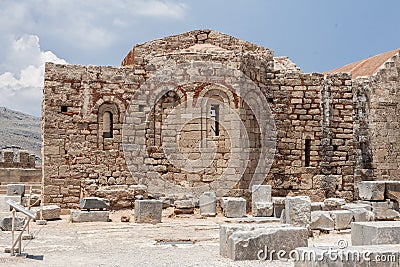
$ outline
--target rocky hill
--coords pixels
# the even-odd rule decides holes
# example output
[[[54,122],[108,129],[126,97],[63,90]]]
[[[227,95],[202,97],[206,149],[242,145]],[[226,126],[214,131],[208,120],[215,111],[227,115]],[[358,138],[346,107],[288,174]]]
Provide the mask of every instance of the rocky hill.
[[[36,155],[37,160],[36,165],[40,164],[41,150],[41,119],[37,117],[26,114],[8,109],[0,106],[0,149],[10,148],[14,150],[22,149],[30,152]]]

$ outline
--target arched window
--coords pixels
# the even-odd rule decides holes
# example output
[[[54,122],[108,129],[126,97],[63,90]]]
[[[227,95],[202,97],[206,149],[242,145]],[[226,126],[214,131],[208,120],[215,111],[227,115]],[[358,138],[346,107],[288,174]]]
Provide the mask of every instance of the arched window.
[[[103,115],[103,138],[112,138],[113,136],[113,116],[112,112],[108,111],[105,111]]]
[[[120,123],[119,109],[116,104],[112,103],[103,103],[99,108],[97,116],[98,116],[98,145],[99,147],[103,146],[103,149],[111,149],[113,140],[115,134],[118,135],[118,127],[115,126]]]

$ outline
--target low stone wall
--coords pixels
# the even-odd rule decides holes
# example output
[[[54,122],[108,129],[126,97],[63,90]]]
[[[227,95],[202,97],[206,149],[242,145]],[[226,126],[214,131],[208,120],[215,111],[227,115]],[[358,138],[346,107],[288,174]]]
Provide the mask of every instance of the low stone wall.
[[[0,168],[0,185],[6,185],[12,183],[41,183],[42,179],[42,169],[40,168],[25,169],[7,168],[3,168],[5,169]]]

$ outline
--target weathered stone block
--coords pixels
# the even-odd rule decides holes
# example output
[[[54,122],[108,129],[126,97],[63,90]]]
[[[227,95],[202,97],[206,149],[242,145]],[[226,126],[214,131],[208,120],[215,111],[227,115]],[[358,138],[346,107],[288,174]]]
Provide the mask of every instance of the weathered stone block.
[[[176,214],[193,214],[194,212],[194,208],[195,206],[193,200],[178,200],[174,202],[175,207],[174,212]]]
[[[386,186],[384,181],[364,181],[358,184],[359,195],[360,199],[365,200],[384,200],[385,198],[385,186]]]
[[[270,185],[253,185],[252,188],[252,205],[254,205],[254,203],[266,203],[266,202],[270,203],[272,202],[272,198],[271,194],[272,188]]]
[[[157,223],[161,223],[162,213],[162,202],[158,200],[137,200],[135,201],[134,218],[136,223],[150,223],[154,224]]]
[[[25,185],[23,184],[8,184],[7,187],[7,195],[10,196],[18,196],[23,197],[25,192]]]
[[[330,213],[329,211],[312,211],[311,214],[311,218],[310,229],[317,230],[334,230],[335,226],[335,223],[333,219],[331,218]]]
[[[6,196],[2,195],[0,195],[0,212],[6,212],[10,211],[10,206],[6,203],[7,199],[6,201]]]
[[[21,204],[21,196],[15,195],[17,196],[0,196],[0,212],[9,212],[11,210],[10,205],[6,203],[8,199],[9,200],[10,199],[18,203],[19,204]]]
[[[163,209],[168,208],[173,206],[174,202],[173,198],[169,197],[160,197],[160,201],[161,200],[163,205]],[[143,199],[143,197],[141,198],[135,198],[138,199]]]
[[[290,251],[298,247],[308,246],[308,229],[301,227],[278,227],[274,228],[270,228],[260,228],[249,231],[236,231],[228,238],[227,255],[231,260],[250,260],[269,259],[265,252],[273,250],[278,251],[282,250],[286,252],[288,257]]]
[[[259,203],[255,202],[257,203],[253,203],[252,208],[252,215],[255,217],[269,217],[273,215],[273,211],[274,211],[272,202]]]
[[[373,245],[388,244],[400,244],[400,221],[382,221],[378,222],[355,222],[351,224],[351,235],[352,245],[357,246]]]
[[[360,208],[356,209],[349,209],[353,214],[353,221],[356,222],[363,222],[374,221],[375,219],[374,213],[363,208]]]
[[[110,200],[102,198],[94,197],[88,197],[84,198],[81,198],[80,201],[80,209],[85,210],[109,210],[110,208]]]
[[[307,196],[298,196],[294,197],[287,197],[285,201],[285,213],[286,223],[291,224],[295,226],[308,227],[311,221],[311,202],[309,197]]]
[[[280,218],[281,216],[282,211],[284,210],[285,204],[285,197],[272,197],[272,200],[274,208],[274,215],[276,218]]]
[[[217,201],[215,192],[204,192],[199,198],[200,214],[203,216],[216,216],[216,199]]]
[[[246,216],[246,201],[244,198],[238,197],[240,198],[230,197],[225,197],[222,199],[223,203],[223,212],[225,217],[231,218],[235,218],[242,217]]]
[[[219,238],[220,242],[220,255],[224,257],[227,257],[228,253],[227,252],[227,248],[228,238],[235,232],[240,230],[241,231],[250,231],[261,227],[263,228],[266,226],[262,224],[222,224],[224,225],[220,225],[220,234]]]
[[[385,189],[385,198],[393,200],[399,203],[400,203],[400,181],[387,181],[385,184],[386,188]]]
[[[333,220],[334,220],[335,226],[334,225],[335,230],[342,230],[350,228],[350,225],[353,219],[353,214],[351,211],[345,210],[336,210],[334,211],[330,211],[330,215]]]
[[[386,202],[372,202],[372,210],[374,214],[376,220],[393,220],[399,218],[400,218],[400,214],[399,212],[394,210],[393,207],[393,202],[389,201],[384,201]]]
[[[0,216],[0,226],[1,230],[6,231],[11,231],[12,229],[12,216],[9,215],[9,212],[8,215],[2,216]],[[18,231],[20,231],[22,230],[25,223],[25,218],[23,217],[16,216],[15,219],[14,229]]]
[[[108,222],[109,220],[109,211],[96,211],[76,210],[71,210],[70,218],[71,222],[75,223],[76,221],[77,223],[84,222]]]
[[[320,211],[324,209],[324,202],[312,202],[311,205],[311,211]]]
[[[42,215],[44,220],[53,220],[60,219],[61,209],[59,206],[55,205],[46,205],[48,206],[43,206]],[[31,210],[34,212],[36,212],[36,220],[42,219],[40,217],[40,207],[33,207]]]
[[[324,200],[324,207],[323,209],[328,211],[333,210],[341,210],[343,205],[347,204],[346,203],[346,201],[344,199],[340,198],[328,198]]]
[[[348,203],[344,205],[343,204],[342,209],[349,210],[360,209],[364,209],[368,211],[372,211],[372,208],[371,203],[367,204],[363,203]]]

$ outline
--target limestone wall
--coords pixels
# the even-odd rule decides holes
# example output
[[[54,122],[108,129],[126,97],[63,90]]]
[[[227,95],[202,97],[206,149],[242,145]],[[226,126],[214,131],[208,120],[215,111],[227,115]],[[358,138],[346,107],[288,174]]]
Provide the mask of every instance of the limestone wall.
[[[359,78],[354,83],[354,94],[357,98],[358,107],[356,120],[358,132],[359,132],[356,145],[357,149],[356,158],[357,158],[356,173],[357,181],[366,180],[400,180],[400,138],[399,134],[400,118],[400,92],[400,83],[399,79],[400,73],[400,64],[399,55],[398,53],[388,61],[384,65],[376,74],[368,78]]]
[[[0,151],[1,157],[0,165],[0,169],[3,168],[35,168],[35,159],[36,161],[35,155],[31,154],[30,155],[28,151],[22,150],[18,151],[16,154],[11,150],[6,150],[6,149]]]
[[[267,49],[214,31],[194,31],[135,46],[123,61],[124,67],[86,66],[46,64],[42,120],[43,132],[43,177],[45,202],[58,204],[65,208],[77,208],[81,195],[90,195],[110,198],[113,208],[132,207],[135,195],[148,193],[155,197],[165,194],[175,195],[190,194],[195,196],[210,190],[216,191],[218,196],[228,195],[249,197],[251,184],[255,182],[272,184],[275,196],[308,195],[317,201],[329,196],[340,196],[349,199],[353,198],[354,133],[352,124],[353,108],[352,86],[350,76],[342,74],[325,77],[321,74],[306,74],[294,69],[274,69],[273,52]],[[219,106],[219,125],[215,124],[215,106]],[[270,145],[264,154],[263,141]],[[210,161],[197,160],[213,155]],[[271,160],[271,168],[266,164]]]

